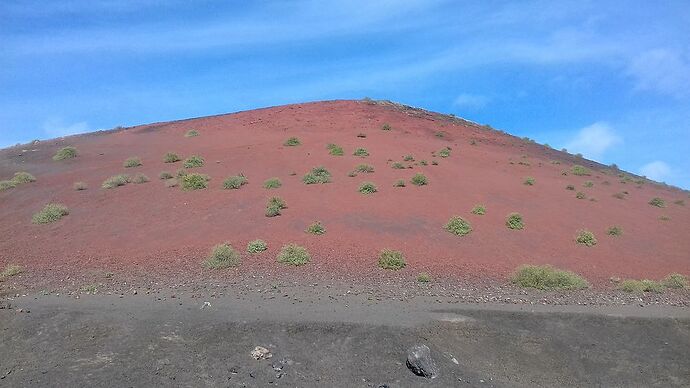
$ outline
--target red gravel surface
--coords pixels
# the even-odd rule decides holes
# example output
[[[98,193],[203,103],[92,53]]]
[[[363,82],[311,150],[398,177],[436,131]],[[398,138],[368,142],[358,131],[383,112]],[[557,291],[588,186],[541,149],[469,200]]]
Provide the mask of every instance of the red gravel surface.
[[[0,193],[0,264],[18,264],[30,272],[51,274],[86,269],[180,273],[193,270],[202,276],[209,272],[199,265],[213,245],[227,241],[243,253],[242,269],[303,272],[316,271],[352,275],[376,273],[377,254],[383,247],[403,251],[409,265],[400,274],[426,271],[436,276],[503,278],[521,263],[550,264],[580,273],[596,284],[613,277],[660,278],[672,272],[690,274],[690,207],[673,203],[678,200],[689,202],[687,192],[646,181],[621,183],[619,171],[458,119],[392,104],[357,101],[333,101],[275,107],[218,116],[140,126],[108,132],[69,137],[0,150],[0,179],[9,179],[17,171],[31,172],[38,180]],[[157,178],[161,171],[175,172],[183,163],[163,163],[165,152],[203,156],[206,165],[192,170],[212,176],[209,189],[190,191],[167,187]],[[274,262],[281,245],[292,242],[308,247],[313,261],[297,270]],[[51,201],[68,205],[71,214],[52,224],[32,225],[31,216]],[[123,173],[145,173],[152,181],[107,190],[100,187],[107,177]],[[304,185],[301,177],[315,166],[324,166],[334,175],[330,184]],[[474,231],[461,238],[445,231],[443,225],[456,214],[470,222]],[[288,206],[280,217],[265,217],[266,201],[274,194],[284,199]],[[223,190],[223,179],[243,172],[250,182],[238,190]],[[51,158],[59,148],[72,145],[80,151],[75,159],[55,163]],[[261,238],[269,244],[269,251],[255,256],[244,253],[248,241]],[[521,212],[525,221],[524,231],[506,229],[505,218],[511,212]],[[589,248],[574,242],[579,229],[592,230],[599,243]],[[562,175],[576,163],[592,168],[592,176]],[[318,219],[326,229],[324,236],[307,235],[304,228]],[[376,171],[349,178],[348,173],[361,163],[372,165]],[[378,193],[362,195],[357,189],[364,180],[376,183]],[[409,182],[415,173],[427,175],[430,184],[418,187]],[[273,190],[263,189],[263,181],[278,176],[283,186]],[[344,147],[345,156],[330,156],[326,144],[334,143]],[[124,169],[124,159],[139,156],[144,166]],[[613,224],[623,228],[623,236],[611,238],[605,231]],[[653,207],[647,203],[655,196],[666,200],[666,208]],[[351,155],[357,146],[368,149],[370,156],[362,158]],[[294,135],[303,145],[286,148],[283,141]],[[475,204],[486,205],[486,216],[470,214]],[[446,146],[452,148],[449,158],[431,156]],[[88,190],[74,191],[74,182],[87,182]],[[197,129],[201,136],[188,138],[183,135],[190,129]],[[400,170],[390,167],[394,161],[413,167]],[[407,187],[392,187],[397,179],[406,179]],[[527,176],[535,178],[534,186],[522,184]],[[627,191],[626,199],[616,199],[612,194]],[[576,199],[577,190],[586,193],[588,199]],[[402,162],[407,154],[413,155],[416,162]],[[380,130],[383,123],[390,123],[392,131]],[[594,187],[584,187],[585,180],[594,182]],[[566,185],[575,185],[576,191],[565,190]],[[426,159],[428,166],[414,164]]]

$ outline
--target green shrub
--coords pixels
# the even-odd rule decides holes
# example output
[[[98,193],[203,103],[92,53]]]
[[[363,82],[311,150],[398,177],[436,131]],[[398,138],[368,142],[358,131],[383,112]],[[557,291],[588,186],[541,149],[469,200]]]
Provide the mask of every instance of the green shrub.
[[[406,185],[405,186],[405,181],[403,180],[397,180],[394,185],[394,187],[405,187]]]
[[[4,280],[4,278],[15,276],[23,272],[23,270],[20,266],[16,265],[9,265],[9,263],[1,273],[0,271],[0,281]]]
[[[184,169],[178,169],[176,172],[176,177],[179,179],[187,175],[188,173],[188,171]]]
[[[200,167],[204,165],[204,159],[198,156],[192,156],[188,158],[183,162],[183,167],[188,168],[195,168]]]
[[[383,249],[380,253],[378,262],[378,266],[383,269],[399,270],[405,267],[406,265],[402,252],[392,250],[388,249]]]
[[[369,154],[367,150],[363,148],[358,148],[354,151],[353,155],[355,156],[364,157],[369,156]]]
[[[376,192],[377,192],[377,188],[374,183],[370,182],[363,182],[359,187],[358,191],[363,194],[372,194]]]
[[[299,246],[295,244],[287,244],[282,247],[280,252],[277,257],[277,262],[296,266],[300,266],[306,264],[310,261],[310,255],[307,250],[303,247]]]
[[[671,218],[665,215],[663,215],[659,217],[659,220],[665,221],[669,221]]]
[[[623,231],[621,227],[617,226],[612,226],[607,229],[607,234],[611,236],[621,236],[623,233]]]
[[[436,165],[440,164],[438,162],[434,160],[433,162],[432,160],[432,165],[436,166]]]
[[[574,165],[571,169],[571,171],[574,175],[579,176],[587,176],[591,175],[591,174],[590,170],[583,166],[579,165]]]
[[[431,282],[431,276],[428,274],[424,272],[421,272],[417,277],[417,281],[420,283],[426,283]]]
[[[665,287],[675,289],[687,289],[690,285],[687,278],[681,274],[675,273],[669,275],[663,279],[662,283]]]
[[[28,183],[36,181],[36,178],[32,175],[26,172],[16,172],[12,180],[14,182],[18,185],[21,184]]]
[[[413,177],[412,176],[411,183],[417,186],[421,186],[426,185],[428,184],[428,180],[426,176],[420,173],[416,173]]]
[[[287,208],[286,203],[279,197],[271,197],[268,201],[267,205],[266,216],[271,217],[277,216],[281,214],[281,210]]]
[[[391,167],[395,169],[404,169],[406,168],[403,164],[399,162],[396,162],[392,164]]]
[[[524,185],[528,185],[530,186],[534,185],[535,181],[535,179],[531,177],[526,177],[524,181]]]
[[[382,130],[386,131],[390,131],[392,129],[390,125],[391,124],[385,123],[381,126],[381,127]]]
[[[583,184],[583,186],[589,188],[593,187],[594,183],[591,181],[585,181]]]
[[[180,178],[181,188],[186,191],[205,189],[208,187],[208,182],[210,181],[210,177],[208,175],[197,173],[190,173]]]
[[[331,180],[331,176],[330,172],[323,167],[315,167],[308,173],[303,177],[303,182],[306,184],[320,184],[329,183]]]
[[[364,173],[373,173],[374,171],[374,167],[366,164],[360,164],[356,167],[356,171]]]
[[[511,282],[525,288],[533,288],[543,290],[572,290],[583,289],[589,287],[588,282],[580,276],[570,271],[560,270],[547,265],[538,266],[536,265],[523,265],[518,268],[511,278]]]
[[[269,179],[265,181],[263,186],[267,189],[272,189],[279,188],[283,185],[279,178],[275,177]]]
[[[357,172],[353,170],[353,171],[348,172],[348,177],[354,177],[358,176]]]
[[[486,209],[484,205],[475,205],[471,212],[472,213],[478,215],[485,215],[486,213]]]
[[[239,265],[241,259],[240,255],[227,241],[226,243],[217,245],[213,247],[210,254],[204,263],[206,267],[214,269],[221,269],[231,267],[235,267]]]
[[[126,159],[123,165],[124,165],[125,168],[130,168],[137,167],[142,165],[140,158],[136,157],[133,157]]]
[[[164,171],[159,174],[159,179],[164,180],[172,179],[174,177],[170,172]]]
[[[296,137],[291,137],[285,141],[284,144],[286,146],[297,146],[301,145],[301,144],[300,140]]]
[[[645,279],[645,280],[626,279],[620,283],[619,287],[622,291],[629,292],[639,293],[650,292],[660,293],[664,291],[664,287],[661,283],[654,281]]]
[[[403,161],[414,161],[414,157],[411,155],[406,155],[403,157]]]
[[[140,184],[145,183],[150,181],[148,177],[145,175],[141,173],[137,173],[132,180],[132,182],[136,184]]]
[[[326,231],[322,224],[318,221],[315,221],[315,222],[308,226],[305,232],[316,235],[321,235],[325,234]]]
[[[34,214],[31,221],[35,224],[45,224],[57,221],[63,217],[69,214],[69,209],[65,206],[61,204],[52,203],[46,205],[42,210]]]
[[[127,183],[131,182],[130,178],[128,175],[124,174],[120,174],[111,177],[105,180],[102,184],[102,188],[106,189],[110,189],[126,185]]]
[[[420,160],[420,165],[425,166],[429,165],[427,164],[429,163],[425,160]]]
[[[248,183],[247,179],[244,175],[240,174],[239,175],[233,176],[228,177],[223,183],[224,190],[225,189],[239,189],[244,185]]]
[[[435,136],[439,138],[443,138],[445,137],[445,133],[442,131],[436,131],[435,134]]]
[[[451,149],[448,147],[442,149],[438,152],[438,156],[443,157],[441,158],[446,158],[450,156]]]
[[[173,163],[177,162],[181,160],[179,156],[177,154],[170,152],[169,152],[165,154],[163,159],[164,161],[164,163]]]
[[[76,148],[71,146],[67,146],[57,151],[57,153],[53,156],[53,160],[58,161],[74,158],[78,155],[78,152]]]
[[[662,198],[656,197],[654,198],[652,198],[649,202],[650,205],[657,207],[663,208],[667,205],[665,205],[665,201]]]
[[[267,243],[262,240],[258,239],[256,240],[250,241],[247,246],[247,252],[253,254],[254,254],[267,250]]]
[[[586,197],[585,193],[581,192],[577,192],[576,194],[576,198],[579,199],[585,199]]]
[[[12,180],[4,180],[0,181],[0,191],[3,191],[14,188],[17,186],[17,183]]]
[[[73,185],[74,190],[79,191],[87,190],[88,189],[88,185],[84,182],[75,182]]]
[[[200,133],[196,130],[190,130],[185,133],[185,137],[195,137],[200,135]]]
[[[449,221],[444,227],[447,231],[458,236],[464,236],[468,234],[472,231],[472,227],[467,221],[462,218],[458,216],[453,216]]]
[[[575,240],[578,244],[582,244],[586,246],[591,247],[597,244],[597,241],[594,235],[591,231],[585,230],[580,230],[577,235],[575,239]]]
[[[575,190],[575,186],[573,185],[567,185],[566,188],[566,190],[574,191]]]
[[[506,226],[510,229],[516,230],[520,230],[524,228],[524,226],[523,217],[518,213],[513,212],[509,214],[506,219]]]
[[[344,151],[342,147],[332,143],[327,145],[327,149],[329,150],[329,154],[335,156],[342,156],[344,155]]]

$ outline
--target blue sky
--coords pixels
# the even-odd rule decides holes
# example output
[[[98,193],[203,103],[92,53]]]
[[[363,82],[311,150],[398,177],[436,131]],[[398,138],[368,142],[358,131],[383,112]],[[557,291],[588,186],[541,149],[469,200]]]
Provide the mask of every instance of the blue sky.
[[[370,97],[390,100],[457,115],[576,153],[685,188],[690,188],[690,7],[689,1],[572,1],[382,1],[224,1],[86,0],[82,1],[19,1],[0,4],[0,146],[101,129],[222,113],[288,103],[329,99]]]

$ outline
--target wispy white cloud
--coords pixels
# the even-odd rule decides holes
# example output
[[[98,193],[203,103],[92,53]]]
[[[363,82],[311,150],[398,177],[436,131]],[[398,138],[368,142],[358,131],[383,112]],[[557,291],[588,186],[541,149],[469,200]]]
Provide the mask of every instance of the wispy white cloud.
[[[464,93],[457,96],[453,102],[453,105],[460,108],[479,109],[484,107],[489,102],[489,98],[485,96],[473,94]]]
[[[640,168],[640,174],[649,178],[656,181],[662,182],[672,177],[673,175],[671,167],[666,163],[662,161],[657,160],[646,164]]]
[[[633,58],[627,69],[627,73],[636,79],[636,88],[645,91],[655,91],[680,97],[690,95],[690,58],[685,57],[678,52],[665,49],[655,49],[644,52]]]
[[[602,157],[607,150],[616,145],[622,143],[622,138],[616,134],[609,124],[605,122],[596,122],[579,130],[569,143],[566,146],[570,151],[582,153],[586,157],[598,160]]]
[[[45,134],[50,137],[60,137],[89,132],[92,131],[87,122],[79,122],[67,124],[61,119],[54,118],[45,121],[42,126]]]

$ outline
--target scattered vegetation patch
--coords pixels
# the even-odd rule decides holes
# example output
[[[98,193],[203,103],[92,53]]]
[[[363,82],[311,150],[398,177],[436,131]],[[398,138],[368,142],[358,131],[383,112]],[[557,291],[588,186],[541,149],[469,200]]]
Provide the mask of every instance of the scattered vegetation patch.
[[[592,232],[587,230],[580,230],[577,235],[575,239],[575,241],[579,244],[585,245],[586,246],[591,247],[597,244],[597,240]]]
[[[369,152],[364,148],[358,148],[354,151],[353,155],[355,156],[364,157],[369,156]]]
[[[573,185],[567,185],[566,188],[566,190],[574,191],[575,190],[575,186]]]
[[[522,215],[518,213],[514,212],[509,214],[506,219],[506,226],[510,229],[516,230],[520,230],[524,228],[524,223]]]
[[[665,202],[666,201],[661,198],[657,197],[653,197],[649,202],[650,205],[657,207],[663,208],[666,206]]]
[[[88,185],[84,182],[80,182],[75,182],[73,185],[74,190],[79,191],[87,190],[88,189]]]
[[[652,280],[644,279],[645,280],[626,279],[620,283],[619,287],[622,291],[634,293],[638,293],[651,292],[660,293],[664,291],[664,286],[660,283]]]
[[[207,175],[198,173],[189,173],[179,178],[179,179],[182,190],[189,191],[202,189],[206,189],[211,178]]]
[[[471,212],[472,214],[479,215],[485,215],[486,213],[486,209],[484,205],[475,205]]]
[[[129,176],[125,174],[120,174],[111,177],[105,180],[102,184],[102,188],[107,189],[111,189],[125,185],[131,181]]]
[[[394,183],[394,187],[405,187],[406,185],[405,186],[405,181],[403,180],[398,180]]]
[[[586,194],[582,192],[577,192],[576,194],[576,198],[579,199],[584,199],[586,198]]]
[[[247,178],[242,174],[238,174],[240,175],[232,176],[228,177],[223,183],[224,190],[225,189],[239,189],[244,185],[248,183],[248,182]]]
[[[469,222],[458,216],[453,216],[443,228],[447,231],[458,236],[464,236],[468,234],[473,230]]]
[[[145,175],[141,173],[138,173],[133,177],[132,182],[136,184],[140,184],[145,183],[150,181],[150,179]]]
[[[428,178],[424,175],[420,173],[416,173],[413,177],[412,176],[411,183],[417,186],[423,186],[428,184]]]
[[[436,165],[440,164],[438,162],[434,160],[433,162],[432,160],[432,165],[436,166]]]
[[[524,185],[533,186],[535,183],[535,179],[531,177],[526,177],[523,183]]]
[[[136,157],[133,157],[126,159],[123,165],[124,165],[125,168],[130,168],[137,167],[142,165],[140,158]]]
[[[185,137],[195,137],[200,135],[200,133],[196,130],[190,130],[185,133]]]
[[[250,241],[247,246],[247,252],[253,254],[259,253],[265,251],[268,247],[265,241],[261,240],[262,239],[258,239],[256,240]]]
[[[671,218],[665,215],[663,215],[659,217],[659,220],[664,221],[669,221]]]
[[[431,277],[428,273],[422,272],[417,277],[417,281],[420,283],[428,283],[432,281]]]
[[[446,158],[450,156],[451,149],[448,147],[442,149],[438,152],[438,156],[443,157],[441,158]]]
[[[14,181],[10,180],[3,180],[1,181],[0,182],[0,191],[3,191],[11,189],[16,187],[17,185]]]
[[[276,177],[272,177],[274,178],[267,179],[264,183],[264,188],[269,189],[274,189],[279,188],[283,185],[280,179]]]
[[[69,209],[65,206],[61,204],[52,203],[46,205],[42,210],[34,214],[31,221],[35,224],[45,224],[54,222],[69,214]]]
[[[413,156],[411,155],[406,155],[403,157],[403,161],[413,161],[415,160]]]
[[[621,236],[623,233],[623,231],[621,227],[619,226],[612,226],[607,229],[607,235],[617,237],[617,236]]]
[[[570,271],[556,269],[549,265],[524,265],[519,267],[511,277],[512,283],[525,288],[533,288],[541,290],[572,290],[583,289],[589,287],[588,282],[580,276]]]
[[[344,151],[342,147],[332,143],[327,145],[327,149],[329,150],[329,154],[335,156],[342,156],[344,155]]]
[[[78,156],[78,152],[76,148],[71,146],[67,146],[67,147],[62,148],[59,150],[57,152],[53,157],[54,162],[55,161],[60,161],[68,159],[74,158]]]
[[[405,267],[406,263],[402,252],[388,249],[383,249],[380,253],[378,262],[378,266],[383,269],[399,270]]]
[[[235,267],[239,265],[241,259],[240,255],[228,242],[221,244],[219,244],[213,247],[208,257],[204,263],[207,268],[220,269],[231,267]]]
[[[395,169],[404,169],[406,168],[403,164],[399,162],[396,162],[392,164],[391,167]]]
[[[428,164],[429,163],[425,160],[420,160],[419,164],[423,166],[427,166]]]
[[[681,274],[675,273],[669,275],[661,281],[665,287],[675,289],[686,289],[690,287],[690,284],[686,276]]]
[[[303,177],[303,182],[306,184],[320,184],[329,183],[331,180],[331,175],[329,171],[323,167],[315,167],[308,173]]]
[[[296,137],[289,137],[284,143],[285,146],[297,146],[301,145],[301,141]]]
[[[16,172],[13,177],[12,180],[14,182],[18,185],[32,182],[36,181],[36,178],[31,174],[27,172]]]
[[[285,201],[279,197],[271,197],[268,201],[266,211],[266,217],[272,217],[277,216],[281,214],[281,210],[287,208]]]
[[[324,226],[322,225],[320,221],[316,221],[310,225],[306,228],[305,232],[308,233],[316,235],[321,235],[325,234],[326,231]]]
[[[593,187],[594,183],[591,181],[585,181],[583,184],[583,186],[589,188]]]
[[[186,168],[193,168],[202,167],[204,164],[204,160],[202,157],[198,156],[192,156],[188,158],[183,162],[183,166]]]
[[[277,257],[277,262],[296,266],[300,266],[306,264],[310,261],[311,257],[306,248],[299,246],[295,244],[287,244],[282,247]]]
[[[374,167],[370,165],[364,164],[360,164],[356,167],[356,171],[364,173],[373,173],[374,171]]]
[[[165,154],[163,159],[164,161],[164,163],[174,163],[180,161],[181,159],[177,154],[170,152],[169,152]]]
[[[15,276],[23,272],[22,268],[20,266],[16,265],[7,265],[4,270],[0,273],[0,281],[2,281],[6,278],[10,277]]]
[[[376,192],[377,192],[377,188],[374,183],[370,182],[363,182],[359,187],[358,191],[363,194],[372,194]]]
[[[354,177],[358,176],[357,172],[353,170],[354,171],[351,171],[348,173],[348,177]]]
[[[172,179],[174,177],[170,172],[164,171],[159,174],[159,179],[164,180]]]
[[[381,130],[388,131],[389,131],[393,128],[388,123],[384,123],[381,127]]]
[[[587,176],[591,175],[591,174],[590,170],[583,166],[579,165],[574,165],[571,169],[571,171],[574,175],[579,176]]]

